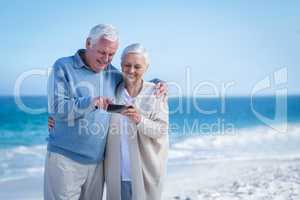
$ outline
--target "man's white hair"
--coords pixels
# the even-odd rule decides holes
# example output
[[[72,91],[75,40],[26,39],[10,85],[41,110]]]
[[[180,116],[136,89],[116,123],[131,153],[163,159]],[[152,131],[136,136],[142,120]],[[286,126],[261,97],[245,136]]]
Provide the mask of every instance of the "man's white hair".
[[[132,44],[128,46],[124,49],[122,53],[121,60],[123,62],[125,58],[126,55],[132,53],[138,54],[143,56],[145,58],[145,62],[147,66],[148,66],[150,62],[149,59],[148,53],[146,49],[139,43],[135,43],[133,44]]]
[[[119,40],[118,36],[118,32],[116,28],[113,26],[109,24],[98,24],[91,29],[88,37],[91,39],[91,43],[94,45],[96,44],[99,39],[104,38],[111,41],[117,41]]]

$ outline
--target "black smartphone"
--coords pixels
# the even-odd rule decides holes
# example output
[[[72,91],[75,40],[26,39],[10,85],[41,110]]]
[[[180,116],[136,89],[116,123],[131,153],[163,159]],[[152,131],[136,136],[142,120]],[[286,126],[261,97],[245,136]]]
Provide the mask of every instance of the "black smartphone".
[[[107,112],[117,113],[121,113],[122,112],[128,108],[132,107],[133,106],[129,106],[117,104],[109,104],[107,108]]]

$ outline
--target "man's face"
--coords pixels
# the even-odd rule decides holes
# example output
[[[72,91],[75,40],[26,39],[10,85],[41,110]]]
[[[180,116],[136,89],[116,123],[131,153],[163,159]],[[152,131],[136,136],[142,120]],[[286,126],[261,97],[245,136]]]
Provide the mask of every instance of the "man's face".
[[[143,76],[147,69],[147,65],[144,56],[134,53],[128,53],[123,59],[122,63],[121,63],[123,75],[125,79],[126,80],[130,82],[137,82],[143,79]]]
[[[111,62],[117,50],[118,46],[118,42],[116,41],[111,41],[104,38],[102,38],[98,40],[96,44],[92,44],[89,40],[87,41],[86,50],[86,56],[88,63],[94,72],[99,72],[107,67]]]

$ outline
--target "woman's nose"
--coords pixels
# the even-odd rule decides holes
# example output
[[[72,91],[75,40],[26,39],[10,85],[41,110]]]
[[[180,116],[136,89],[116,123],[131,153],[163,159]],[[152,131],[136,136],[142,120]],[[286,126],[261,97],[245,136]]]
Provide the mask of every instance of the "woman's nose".
[[[132,65],[129,69],[130,74],[131,73],[134,73],[134,67]]]

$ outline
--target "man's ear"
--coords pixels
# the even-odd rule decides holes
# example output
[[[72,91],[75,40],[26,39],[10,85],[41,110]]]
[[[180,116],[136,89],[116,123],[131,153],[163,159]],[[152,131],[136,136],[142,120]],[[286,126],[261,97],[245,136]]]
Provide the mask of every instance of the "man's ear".
[[[92,46],[91,38],[87,38],[86,41],[86,49],[93,47]]]

